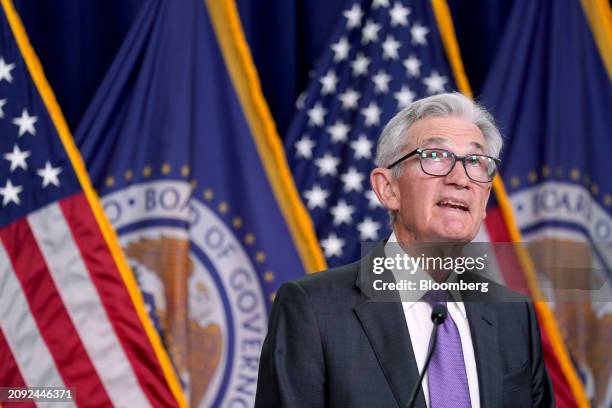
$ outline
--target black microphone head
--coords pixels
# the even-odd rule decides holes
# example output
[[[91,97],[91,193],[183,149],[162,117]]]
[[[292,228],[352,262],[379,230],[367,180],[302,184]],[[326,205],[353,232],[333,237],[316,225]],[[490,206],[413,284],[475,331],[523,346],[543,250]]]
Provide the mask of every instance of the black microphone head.
[[[431,316],[433,323],[438,325],[443,323],[447,316],[448,312],[447,308],[445,304],[444,304],[439,303],[434,305]]]

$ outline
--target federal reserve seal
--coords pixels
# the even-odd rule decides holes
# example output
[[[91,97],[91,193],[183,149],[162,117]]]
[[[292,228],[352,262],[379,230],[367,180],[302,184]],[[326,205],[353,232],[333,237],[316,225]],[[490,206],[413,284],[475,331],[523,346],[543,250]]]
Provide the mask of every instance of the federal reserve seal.
[[[171,357],[192,406],[207,407],[214,406],[249,407],[254,404],[259,356],[266,332],[267,322],[266,298],[254,265],[235,233],[213,208],[192,196],[192,186],[186,181],[158,180],[133,185],[116,191],[102,198],[104,208],[119,237],[121,245],[135,274],[151,317],[158,330]]]

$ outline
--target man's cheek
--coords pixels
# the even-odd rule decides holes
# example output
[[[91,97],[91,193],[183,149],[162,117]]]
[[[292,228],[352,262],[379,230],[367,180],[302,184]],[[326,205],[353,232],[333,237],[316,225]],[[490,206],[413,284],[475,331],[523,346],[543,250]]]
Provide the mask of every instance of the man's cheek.
[[[486,217],[486,203],[479,208],[479,214],[478,219],[479,223],[483,221]]]

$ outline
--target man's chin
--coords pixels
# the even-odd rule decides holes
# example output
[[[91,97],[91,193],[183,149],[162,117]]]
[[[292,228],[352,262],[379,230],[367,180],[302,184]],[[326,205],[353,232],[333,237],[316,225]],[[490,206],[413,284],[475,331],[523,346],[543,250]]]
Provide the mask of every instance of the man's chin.
[[[472,241],[475,235],[471,229],[465,228],[465,226],[458,227],[453,228],[453,225],[446,225],[434,234],[435,239],[431,242],[449,242],[464,243],[468,243]]]
[[[430,242],[435,243],[447,243],[466,244],[471,242],[473,238],[469,236],[463,235],[462,236],[456,235],[446,235],[442,236],[439,236],[431,240],[430,241]]]

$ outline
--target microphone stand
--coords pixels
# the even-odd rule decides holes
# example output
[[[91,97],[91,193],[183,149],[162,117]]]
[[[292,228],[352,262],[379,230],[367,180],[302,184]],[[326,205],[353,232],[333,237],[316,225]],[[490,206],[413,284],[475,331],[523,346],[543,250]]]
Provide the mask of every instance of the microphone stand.
[[[417,394],[421,385],[436,346],[438,328],[446,319],[448,311],[446,305],[440,304],[436,304],[433,308],[431,316],[432,321],[434,324],[429,343],[427,356],[426,359],[425,364],[417,382],[410,396],[408,407],[413,408]]]

